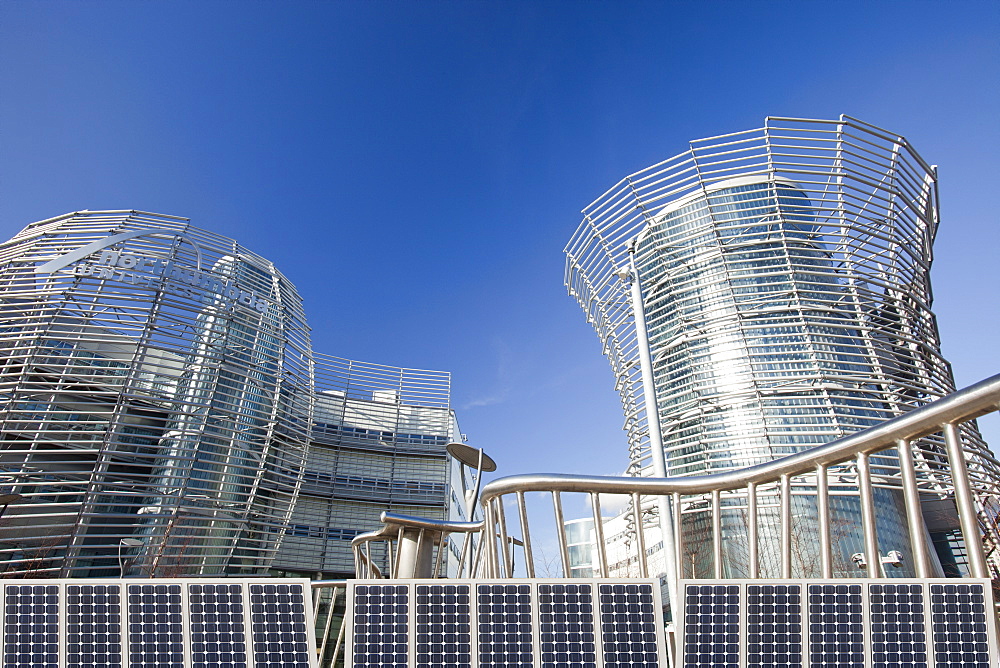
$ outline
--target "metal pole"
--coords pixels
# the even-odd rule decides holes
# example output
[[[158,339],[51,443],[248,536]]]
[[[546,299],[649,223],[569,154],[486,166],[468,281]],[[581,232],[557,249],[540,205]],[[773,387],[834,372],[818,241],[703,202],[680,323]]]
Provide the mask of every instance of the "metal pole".
[[[755,579],[759,577],[758,532],[757,484],[752,482],[747,485],[747,519],[748,525],[747,529],[748,547],[748,578]]]
[[[524,492],[518,491],[516,495],[521,526],[522,537],[524,545],[526,568],[526,576],[530,578],[535,577],[533,556],[529,530],[526,503]]]
[[[667,478],[667,473],[658,406],[656,397],[650,347],[646,325],[644,304],[641,284],[635,260],[635,239],[629,243],[628,251],[630,267],[629,279],[642,381],[647,427],[650,444],[653,472],[656,477]],[[679,610],[677,593],[675,544],[671,508],[665,495],[658,495],[659,521],[662,536],[665,568],[665,578],[672,611]]]
[[[932,570],[930,564],[930,558],[925,536],[926,534],[920,501],[911,446],[909,441],[901,438],[897,443],[900,472],[903,485],[905,508],[916,574],[917,578],[930,578]]]
[[[639,576],[642,578],[648,578],[648,573],[645,550],[645,543],[642,518],[641,498],[638,493],[632,493],[633,517],[636,528],[636,538],[637,554],[639,569]]]
[[[786,474],[780,477],[780,516],[781,538],[781,578],[792,578],[792,521],[790,476]]]
[[[953,422],[942,426],[945,437],[948,459],[955,491],[955,499],[960,521],[961,528],[968,555],[971,576],[977,578],[989,578],[979,526],[974,497],[968,478],[967,465],[957,427]]]
[[[826,465],[818,464],[816,468],[817,482],[817,509],[820,549],[821,576],[828,579],[833,577],[832,568],[832,562],[829,496],[829,487]]]
[[[867,563],[867,573],[869,578],[881,578],[881,557],[878,544],[872,483],[871,479],[868,453],[857,454],[857,467],[865,550],[865,556]]]

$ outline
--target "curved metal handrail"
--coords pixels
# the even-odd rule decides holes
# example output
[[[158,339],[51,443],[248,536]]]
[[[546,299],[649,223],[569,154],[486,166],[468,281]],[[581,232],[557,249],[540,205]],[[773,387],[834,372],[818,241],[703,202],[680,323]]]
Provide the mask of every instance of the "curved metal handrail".
[[[602,476],[581,476],[561,474],[528,474],[503,477],[492,481],[484,486],[479,503],[485,508],[495,497],[518,492],[557,491],[657,495],[677,493],[684,494],[697,494],[738,489],[753,483],[759,484],[779,481],[782,476],[794,476],[813,472],[818,465],[827,466],[838,464],[864,453],[871,454],[893,447],[901,440],[910,441],[940,430],[943,425],[967,421],[1000,409],[1000,373],[969,387],[870,428],[819,446],[751,467],[707,475],[683,477],[649,478]]]

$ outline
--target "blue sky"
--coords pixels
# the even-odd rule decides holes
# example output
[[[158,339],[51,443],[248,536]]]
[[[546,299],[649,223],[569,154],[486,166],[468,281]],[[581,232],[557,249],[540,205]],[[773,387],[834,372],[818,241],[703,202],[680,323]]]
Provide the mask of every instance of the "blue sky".
[[[471,443],[485,447],[501,465],[498,474],[546,471],[615,474],[627,465],[620,405],[597,339],[562,286],[563,246],[579,222],[581,209],[624,176],[684,150],[690,139],[757,127],[767,115],[832,118],[844,112],[908,137],[928,162],[939,165],[942,218],[932,275],[940,330],[960,387],[1000,371],[997,184],[1000,180],[1000,3],[954,2],[290,2],[62,2],[0,1],[0,237],[7,238],[29,222],[80,209],[137,209],[190,217],[194,224],[235,238],[274,261],[304,294],[316,350],[355,359],[453,372],[454,404]],[[988,439],[1000,446],[1000,425],[995,418],[982,423]]]

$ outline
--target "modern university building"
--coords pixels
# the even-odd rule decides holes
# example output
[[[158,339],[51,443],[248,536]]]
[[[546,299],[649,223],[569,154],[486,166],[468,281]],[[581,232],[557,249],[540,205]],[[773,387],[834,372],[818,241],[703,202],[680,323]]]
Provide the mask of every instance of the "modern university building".
[[[754,465],[801,451],[869,427],[955,390],[951,369],[941,354],[929,276],[933,242],[939,221],[936,169],[925,162],[904,138],[846,116],[834,121],[767,118],[763,128],[693,141],[687,151],[625,178],[584,210],[584,219],[567,246],[566,285],[596,330],[613,370],[625,413],[632,475],[700,476]],[[747,495],[725,494],[719,499],[688,499],[680,520],[688,552],[680,556],[687,577],[703,577],[713,572],[710,533],[709,505],[721,504],[725,577],[747,577]],[[942,569],[955,572],[964,568],[951,489],[940,474],[947,465],[941,438],[916,441],[919,487]],[[871,458],[881,554],[902,553],[902,564],[893,574],[913,576],[896,456],[885,454]],[[837,487],[858,477],[852,466],[841,466],[829,475],[837,575],[860,574],[850,555],[863,552],[857,492]],[[980,511],[987,513],[1000,496],[999,468],[977,431],[970,428],[961,434]],[[793,490],[791,539],[817,522],[815,486],[803,485]],[[777,489],[758,489],[759,535],[776,537],[781,530]],[[808,578],[818,566],[817,546],[804,539],[795,549],[794,573]],[[761,549],[760,568],[764,578],[779,573],[779,554]],[[611,544],[636,528],[621,520],[604,532]],[[658,525],[653,507],[645,509],[650,528]],[[654,545],[661,535],[654,529],[645,545]]]
[[[0,248],[0,572],[36,577],[196,576],[285,574],[329,578],[354,573],[350,542],[356,534],[379,527],[378,513],[388,509],[442,519],[458,519],[462,480],[444,445],[461,438],[450,404],[450,375],[313,355],[303,303],[294,286],[272,263],[233,241],[192,226],[186,219],[134,211],[83,211],[33,223]]]

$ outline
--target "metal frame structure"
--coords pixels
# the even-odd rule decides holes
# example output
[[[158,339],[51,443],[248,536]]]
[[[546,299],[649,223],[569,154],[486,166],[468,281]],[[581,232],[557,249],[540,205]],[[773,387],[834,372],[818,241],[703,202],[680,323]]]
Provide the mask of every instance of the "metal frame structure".
[[[936,169],[924,161],[904,138],[845,115],[835,121],[769,117],[762,128],[693,141],[688,151],[625,178],[584,210],[584,219],[566,247],[566,285],[597,332],[612,366],[625,413],[632,475],[663,477],[709,474],[751,466],[814,447],[884,421],[954,391],[952,372],[940,352],[929,278],[933,241],[939,220]],[[974,425],[963,425],[959,446],[968,457],[971,486],[985,516],[1000,497],[1000,470]],[[913,441],[915,478],[922,493],[950,496],[947,468],[950,441],[940,433]],[[885,533],[897,523],[904,472],[894,453],[884,453],[870,463],[881,483],[874,491]],[[677,551],[671,548],[673,517],[658,509],[668,561]],[[711,529],[702,505],[685,506],[683,521]],[[750,513],[749,500],[728,499],[729,514]],[[724,520],[726,534],[746,539],[731,517]],[[909,549],[895,535],[886,549]],[[815,493],[815,484],[798,490],[805,496]]]
[[[23,576],[117,576],[121,570],[152,576],[262,574],[273,558],[300,484],[312,417],[312,352],[301,300],[293,285],[269,262],[233,241],[191,226],[186,219],[135,211],[82,211],[34,223],[0,247],[0,485],[6,503],[0,523],[0,571]]]
[[[315,354],[315,400],[311,442],[300,494],[289,523],[289,528],[272,566],[276,570],[329,578],[344,577],[355,570],[350,541],[359,534],[379,528],[379,513],[386,508],[405,513],[418,514],[441,520],[457,518],[461,506],[451,497],[462,498],[461,475],[446,452],[447,443],[460,436],[450,404],[450,373],[398,367]],[[380,552],[376,560],[387,558]]]

